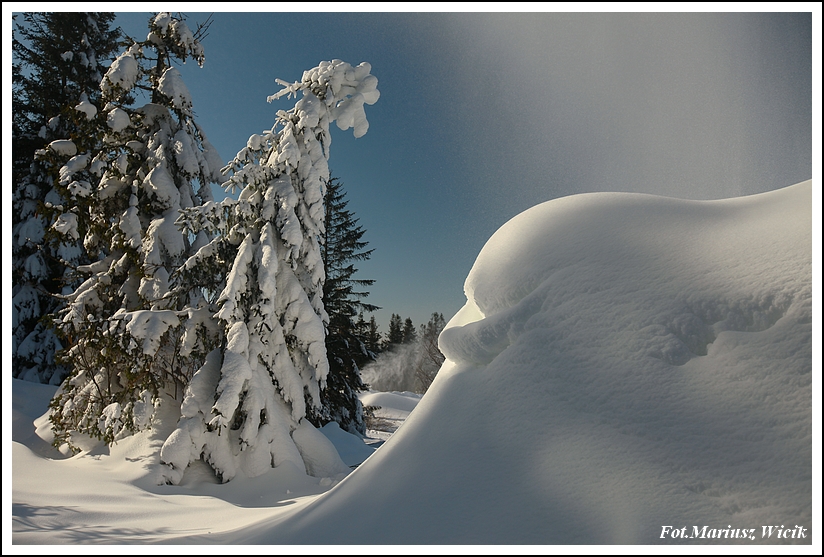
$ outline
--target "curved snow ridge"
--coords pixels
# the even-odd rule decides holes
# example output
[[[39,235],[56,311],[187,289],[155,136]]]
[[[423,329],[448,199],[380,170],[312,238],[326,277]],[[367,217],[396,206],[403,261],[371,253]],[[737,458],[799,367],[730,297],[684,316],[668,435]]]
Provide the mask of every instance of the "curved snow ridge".
[[[441,350],[453,363],[488,364],[531,328],[553,328],[574,316],[573,329],[590,321],[592,331],[618,319],[637,357],[651,356],[679,366],[696,356],[703,356],[719,334],[727,331],[756,332],[768,329],[787,313],[794,300],[803,306],[809,303],[811,283],[798,277],[811,277],[811,180],[785,189],[747,197],[714,201],[689,201],[642,194],[596,193],[560,198],[531,208],[503,225],[484,246],[465,283],[467,305],[450,321],[439,340]],[[791,280],[785,280],[787,270],[792,270]]]
[[[506,224],[483,249],[467,281],[467,304],[450,322],[439,342],[448,359],[415,411],[386,444],[330,491],[281,521],[267,521],[220,538],[225,543],[520,544],[693,543],[697,540],[661,539],[662,525],[705,525],[711,528],[757,528],[765,524],[798,525],[810,530],[812,522],[812,472],[811,182],[766,194],[724,201],[695,202],[626,194],[581,195],[537,206]],[[355,508],[366,532],[339,518]],[[769,540],[754,543],[808,543],[809,539]],[[726,538],[718,543],[752,543]]]

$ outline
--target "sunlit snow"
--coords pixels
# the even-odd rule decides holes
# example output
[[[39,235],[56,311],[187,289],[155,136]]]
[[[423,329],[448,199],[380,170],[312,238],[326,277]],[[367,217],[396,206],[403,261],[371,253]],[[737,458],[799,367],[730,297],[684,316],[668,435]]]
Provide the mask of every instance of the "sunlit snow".
[[[809,543],[812,514],[812,269],[812,182],[767,193],[720,201],[686,201],[647,195],[597,193],[560,198],[534,207],[502,226],[484,246],[465,283],[466,305],[450,322],[439,340],[447,361],[428,392],[394,436],[338,484],[344,470],[314,430],[297,445],[312,453],[319,470],[300,470],[291,460],[253,479],[241,473],[221,486],[207,466],[194,461],[179,486],[159,485],[158,450],[179,419],[173,404],[162,407],[155,429],[65,460],[49,446],[44,410],[54,388],[13,380],[13,542],[18,543],[141,542],[239,544],[415,544],[448,543],[483,544],[682,543],[681,539],[661,535],[663,526],[756,529],[755,539],[686,540],[690,543]],[[807,528],[806,539],[762,538],[763,524]],[[340,432],[321,429],[343,455]],[[394,399],[375,395],[373,404]]]
[[[121,108],[115,107],[107,113],[107,126],[117,133],[122,131],[130,125],[130,118],[127,112]]]
[[[87,120],[92,120],[97,112],[97,108],[92,104],[88,100],[86,93],[81,93],[80,100],[79,104],[75,106],[75,110],[82,112],[85,116]]]

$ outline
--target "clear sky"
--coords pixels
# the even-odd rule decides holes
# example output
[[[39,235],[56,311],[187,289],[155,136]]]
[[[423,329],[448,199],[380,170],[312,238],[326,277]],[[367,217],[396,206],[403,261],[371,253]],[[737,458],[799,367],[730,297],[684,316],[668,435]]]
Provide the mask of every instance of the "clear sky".
[[[511,217],[536,204],[570,194],[599,191],[632,191],[695,199],[712,199],[758,193],[812,178],[812,16],[808,13],[783,14],[413,13],[217,13],[205,41],[206,62],[202,70],[191,61],[182,69],[199,122],[225,161],[230,160],[252,134],[272,127],[276,110],[290,107],[294,101],[265,102],[278,89],[274,78],[295,81],[322,60],[369,61],[379,82],[380,100],[366,111],[371,126],[366,136],[355,140],[350,131],[332,130],[330,169],[345,185],[351,208],[359,218],[374,256],[360,265],[359,278],[376,279],[368,301],[385,308],[375,315],[384,333],[391,312],[411,317],[418,326],[435,310],[450,318],[464,303],[463,282],[484,242]],[[117,24],[135,38],[145,39],[149,12],[118,13]],[[186,12],[190,28],[209,15]],[[130,10],[155,7],[125,4]]]

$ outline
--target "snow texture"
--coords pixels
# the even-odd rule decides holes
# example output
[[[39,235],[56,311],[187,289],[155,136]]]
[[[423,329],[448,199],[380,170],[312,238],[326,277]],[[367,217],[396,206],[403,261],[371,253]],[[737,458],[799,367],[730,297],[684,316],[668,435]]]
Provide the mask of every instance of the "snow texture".
[[[134,45],[116,59],[114,61],[104,76],[101,86],[103,93],[109,95],[114,96],[115,91],[128,91],[132,89],[136,83],[139,76],[139,65],[135,57],[135,55],[139,49],[138,45]]]
[[[80,154],[82,155],[77,155],[68,160],[66,164],[59,169],[59,179],[61,184],[67,184],[71,181],[74,174],[86,168],[88,164],[90,157],[88,154]]]
[[[78,224],[77,215],[73,213],[64,213],[58,216],[58,217],[52,226],[56,231],[73,239],[78,239],[79,235],[77,228]]]
[[[29,242],[36,244],[40,243],[42,240],[45,232],[43,222],[39,219],[29,219],[19,223],[15,231],[15,234],[18,239],[18,245],[22,246]]]
[[[127,128],[130,124],[130,118],[127,112],[121,108],[115,107],[107,113],[107,124],[109,128],[117,134]]]
[[[186,86],[180,73],[176,68],[170,67],[165,70],[158,83],[158,91],[169,98],[173,106],[178,109],[191,110],[192,106],[191,94]]]
[[[327,477],[340,479],[350,472],[349,467],[343,462],[334,445],[328,438],[304,418],[292,434],[293,439],[300,452],[301,456],[306,467],[306,474],[321,478]]]
[[[256,543],[365,543],[363,533],[333,519],[346,509],[357,508],[370,528],[369,543],[565,544],[590,543],[665,543],[679,540],[660,539],[661,525],[711,525],[760,528],[764,524],[811,525],[811,182],[739,199],[699,202],[630,194],[588,194],[559,199],[534,207],[506,223],[484,246],[466,281],[467,303],[444,330],[439,343],[448,360],[416,410],[386,445],[334,490],[270,529],[221,538]]]
[[[64,139],[56,140],[51,142],[48,147],[53,151],[59,155],[68,156],[74,156],[77,152],[77,148],[75,144],[70,140]]]
[[[142,341],[142,350],[145,355],[155,355],[160,345],[160,340],[170,327],[177,327],[180,322],[174,311],[169,310],[159,311],[140,310],[131,312],[123,312],[119,314],[125,320],[127,332],[135,339]]]
[[[357,436],[342,430],[337,422],[331,421],[318,430],[333,444],[337,451],[338,455],[345,465],[351,468],[355,467],[364,461],[374,452],[373,448],[367,445]]]

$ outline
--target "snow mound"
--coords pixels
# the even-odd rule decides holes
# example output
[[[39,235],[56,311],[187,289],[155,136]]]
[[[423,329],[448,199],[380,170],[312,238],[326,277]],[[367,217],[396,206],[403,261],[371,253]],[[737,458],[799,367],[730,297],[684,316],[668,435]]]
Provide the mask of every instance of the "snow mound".
[[[333,443],[322,433],[306,420],[301,420],[300,424],[292,433],[292,437],[302,457],[306,467],[306,474],[321,478],[327,477],[340,479],[350,471],[349,467],[342,461]]]
[[[763,524],[811,527],[812,185],[810,181],[784,189],[744,198],[701,202],[632,194],[586,194],[550,201],[528,210],[504,225],[483,248],[466,281],[467,304],[450,322],[439,340],[447,362],[409,420],[385,445],[334,489],[276,525],[221,538],[246,543],[438,543],[495,544],[662,543],[682,541],[662,535],[662,527],[756,528],[757,543],[809,543],[811,539],[761,539]],[[360,523],[369,525],[368,533],[338,519],[357,508]]]
[[[319,430],[335,447],[340,458],[345,464],[351,468],[355,467],[363,462],[374,452],[373,448],[365,444],[362,438],[341,429],[337,422],[329,422],[321,428]]]
[[[369,392],[361,395],[360,400],[364,406],[374,406],[401,412],[408,414],[414,409],[420,401],[422,395],[410,392]]]
[[[92,120],[97,113],[97,109],[94,105],[89,102],[88,97],[86,93],[82,93],[80,98],[80,102],[75,106],[75,110],[82,112],[85,116],[87,120]]]

